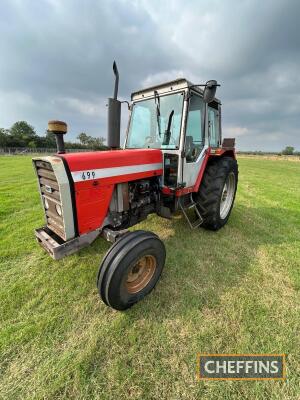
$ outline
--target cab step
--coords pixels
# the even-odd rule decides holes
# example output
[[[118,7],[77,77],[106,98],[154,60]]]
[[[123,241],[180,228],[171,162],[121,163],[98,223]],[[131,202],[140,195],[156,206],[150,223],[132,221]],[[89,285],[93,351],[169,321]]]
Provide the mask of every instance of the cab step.
[[[182,198],[184,197],[179,198],[179,206],[181,210],[191,229],[195,229],[199,227],[203,222],[203,219],[201,215],[197,205],[192,198],[192,194],[191,194],[187,197]]]

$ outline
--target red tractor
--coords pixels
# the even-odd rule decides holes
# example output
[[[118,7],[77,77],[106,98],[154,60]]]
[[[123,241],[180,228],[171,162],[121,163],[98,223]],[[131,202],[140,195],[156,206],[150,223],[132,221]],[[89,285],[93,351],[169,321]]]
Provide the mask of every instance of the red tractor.
[[[111,150],[79,153],[65,153],[63,136],[67,131],[67,125],[60,121],[50,121],[47,129],[55,134],[58,150],[57,155],[33,158],[47,225],[35,231],[36,238],[43,248],[56,260],[73,253],[92,243],[100,235],[113,243],[100,265],[97,281],[100,296],[107,305],[118,310],[124,310],[140,300],[153,289],[160,277],[165,261],[165,246],[158,236],[151,232],[140,230],[129,232],[128,228],[146,219],[149,214],[154,213],[164,218],[171,218],[178,211],[182,212],[189,226],[194,230],[200,226],[212,230],[218,230],[227,223],[234,202],[238,179],[238,170],[233,139],[221,139],[221,102],[215,97],[217,81],[209,81],[203,85],[194,85],[183,78],[131,93],[130,116],[124,146],[120,150],[120,128],[121,102],[117,98],[119,74],[114,62],[115,84],[114,97],[108,100],[108,145]]]

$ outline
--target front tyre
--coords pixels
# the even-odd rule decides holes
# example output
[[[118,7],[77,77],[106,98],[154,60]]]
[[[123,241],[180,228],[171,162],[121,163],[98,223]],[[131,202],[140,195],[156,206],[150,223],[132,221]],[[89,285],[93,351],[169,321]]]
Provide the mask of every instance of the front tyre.
[[[207,229],[214,230],[218,230],[226,224],[229,218],[234,202],[237,188],[238,178],[238,168],[237,161],[231,157],[213,158],[207,166],[198,192],[195,197],[195,201],[197,202],[203,221],[202,226]]]
[[[146,296],[155,286],[159,279],[164,266],[166,253],[163,242],[153,233],[145,231],[135,231],[127,234],[119,239],[109,250],[103,260],[98,273],[97,285],[101,299],[109,306],[117,310],[125,310]]]

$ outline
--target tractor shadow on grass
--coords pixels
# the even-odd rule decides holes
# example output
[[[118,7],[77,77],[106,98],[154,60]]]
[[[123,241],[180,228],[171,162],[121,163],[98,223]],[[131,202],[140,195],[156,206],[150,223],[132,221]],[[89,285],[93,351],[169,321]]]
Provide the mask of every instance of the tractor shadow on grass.
[[[290,242],[292,235],[290,227],[295,225],[299,218],[299,214],[291,210],[274,208],[252,208],[241,205],[237,205],[234,209],[227,225],[218,232],[213,232],[202,229],[191,231],[183,217],[177,217],[171,221],[158,222],[157,217],[151,217],[141,228],[151,230],[161,236],[162,224],[166,227],[167,235],[163,240],[166,246],[167,254],[166,264],[161,279],[151,294],[127,312],[129,319],[133,321],[148,316],[158,321],[181,316],[194,309],[200,312],[205,308],[213,308],[218,307],[222,294],[231,288],[237,287],[257,260],[259,250],[265,246],[279,245],[286,242]]]

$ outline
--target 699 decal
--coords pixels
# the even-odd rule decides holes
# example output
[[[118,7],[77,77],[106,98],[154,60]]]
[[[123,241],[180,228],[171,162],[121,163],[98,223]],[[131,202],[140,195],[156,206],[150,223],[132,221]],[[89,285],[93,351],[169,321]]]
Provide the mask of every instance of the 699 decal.
[[[95,179],[95,171],[84,171],[81,176],[83,180],[90,179]]]

